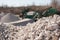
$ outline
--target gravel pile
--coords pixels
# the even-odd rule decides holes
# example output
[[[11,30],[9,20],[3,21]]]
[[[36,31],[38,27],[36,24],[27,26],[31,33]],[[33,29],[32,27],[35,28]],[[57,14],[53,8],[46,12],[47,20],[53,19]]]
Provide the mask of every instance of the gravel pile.
[[[0,40],[60,40],[60,16],[59,15],[55,15],[52,17],[53,16],[48,17],[44,17],[40,19],[36,22],[31,24],[29,23],[25,26],[18,26],[20,27],[16,26],[10,25],[1,24],[0,27]]]
[[[6,23],[12,22],[20,20],[18,17],[13,14],[9,13],[8,14],[4,16],[1,18],[1,22]]]
[[[0,20],[1,22],[1,18],[6,14],[2,12],[0,14]]]

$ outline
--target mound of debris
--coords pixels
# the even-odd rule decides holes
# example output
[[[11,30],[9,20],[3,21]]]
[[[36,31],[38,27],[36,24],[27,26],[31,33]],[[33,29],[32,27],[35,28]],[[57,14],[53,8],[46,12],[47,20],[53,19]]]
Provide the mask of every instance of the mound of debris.
[[[45,17],[44,17],[38,20],[38,21],[31,24],[29,22],[26,26],[22,26],[18,27],[20,26],[7,25],[1,24],[0,27],[0,40],[60,40],[60,16],[59,15],[55,15],[52,17],[53,16]]]

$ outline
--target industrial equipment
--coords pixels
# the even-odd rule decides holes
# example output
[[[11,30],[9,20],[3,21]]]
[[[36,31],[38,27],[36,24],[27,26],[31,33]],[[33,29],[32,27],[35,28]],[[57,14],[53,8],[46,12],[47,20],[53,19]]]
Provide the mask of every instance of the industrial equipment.
[[[26,9],[25,11],[24,9],[22,13],[24,18],[29,18],[30,19],[37,20],[38,17],[39,19],[39,14],[41,14],[36,11],[29,11],[29,9]]]
[[[35,11],[29,11],[29,9],[23,10],[23,12],[22,13],[24,18],[28,18],[31,19],[36,20],[42,17],[54,16],[52,15],[57,14],[58,10],[57,12],[57,9],[50,7],[48,8],[44,11],[43,12]]]
[[[42,13],[43,16],[45,17],[49,16],[53,16],[53,15],[58,13],[57,9],[55,8],[49,7],[51,8],[49,8]]]

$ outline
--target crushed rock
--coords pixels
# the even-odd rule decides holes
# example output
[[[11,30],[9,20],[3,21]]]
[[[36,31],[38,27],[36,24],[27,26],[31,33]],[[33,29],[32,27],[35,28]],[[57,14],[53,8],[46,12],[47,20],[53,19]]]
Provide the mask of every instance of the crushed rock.
[[[29,23],[25,26],[20,26],[22,27],[10,25],[1,24],[0,27],[0,40],[60,40],[60,16],[58,15],[54,15],[53,17],[49,16],[50,17],[44,17],[38,20],[38,21],[31,24]]]

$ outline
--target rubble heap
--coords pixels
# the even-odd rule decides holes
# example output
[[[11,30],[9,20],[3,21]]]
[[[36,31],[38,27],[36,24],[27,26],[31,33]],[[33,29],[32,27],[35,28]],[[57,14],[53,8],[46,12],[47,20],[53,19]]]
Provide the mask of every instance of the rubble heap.
[[[4,24],[0,25],[0,40],[60,40],[60,16],[59,15],[55,15],[52,17],[53,16],[45,17],[44,17],[38,20],[38,21],[31,24],[29,23],[25,26],[19,26],[21,27],[10,25],[2,25]]]

